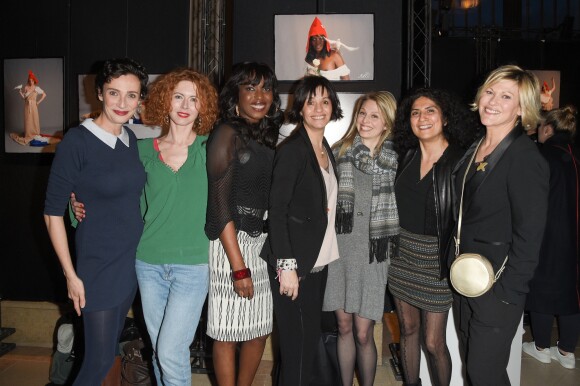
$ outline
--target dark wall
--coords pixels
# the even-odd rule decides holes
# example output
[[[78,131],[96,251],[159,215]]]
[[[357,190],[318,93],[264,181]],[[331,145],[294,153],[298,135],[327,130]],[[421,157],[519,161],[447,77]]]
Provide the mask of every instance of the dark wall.
[[[580,108],[580,54],[580,41],[566,40],[553,41],[547,40],[543,42],[538,40],[506,39],[501,39],[494,52],[498,66],[506,64],[516,64],[524,68],[532,70],[556,70],[561,72],[560,105],[572,104]],[[471,38],[434,38],[432,46],[432,71],[431,86],[450,89],[462,95],[467,101],[471,101],[475,94],[477,88],[484,79],[486,74],[476,74],[476,47],[475,40]]]
[[[103,59],[128,56],[141,61],[150,73],[163,73],[175,67],[188,65],[189,19],[189,0],[173,0],[169,2],[150,0],[117,0],[83,1],[57,0],[48,1],[36,0],[25,2],[10,0],[3,2],[0,23],[0,58],[64,57],[65,67],[65,128],[78,124],[78,101],[77,78],[79,74],[90,73],[94,63]],[[51,154],[4,154],[4,135],[0,141],[1,224],[3,229],[0,257],[0,297],[13,300],[40,300],[59,301],[66,300],[66,288],[61,270],[47,235],[42,215],[45,190],[52,158]],[[4,133],[4,109],[0,113],[0,124]],[[0,95],[0,105],[4,106],[3,95]]]
[[[274,15],[279,14],[291,15],[296,14],[322,14],[326,13],[345,14],[374,14],[375,42],[374,53],[375,57],[373,81],[336,82],[337,90],[343,92],[362,92],[374,90],[389,90],[398,98],[401,88],[403,19],[402,18],[402,1],[369,0],[364,2],[348,0],[317,1],[307,0],[291,0],[282,1],[260,0],[235,0],[234,4],[233,21],[233,63],[245,61],[263,61],[274,68]]]

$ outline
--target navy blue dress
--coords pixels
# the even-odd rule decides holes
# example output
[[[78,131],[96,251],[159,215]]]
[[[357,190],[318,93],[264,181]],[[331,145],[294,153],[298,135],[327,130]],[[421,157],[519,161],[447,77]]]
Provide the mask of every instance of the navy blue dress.
[[[127,299],[137,288],[135,269],[136,250],[143,228],[143,223],[139,206],[141,193],[147,177],[138,155],[137,138],[131,130],[126,128],[129,136],[130,146],[126,146],[118,139],[114,150],[81,125],[68,131],[63,140],[57,147],[49,178],[44,211],[45,215],[63,216],[67,208],[70,192],[75,192],[77,199],[84,204],[89,215],[77,226],[75,237],[76,255],[76,273],[84,283],[86,303],[84,311],[99,311],[113,308]]]

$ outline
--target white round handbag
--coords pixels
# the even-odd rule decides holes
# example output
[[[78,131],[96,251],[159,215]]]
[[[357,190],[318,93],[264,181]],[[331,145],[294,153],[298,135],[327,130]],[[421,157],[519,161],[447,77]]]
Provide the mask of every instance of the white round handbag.
[[[455,241],[455,259],[451,266],[449,278],[454,289],[460,294],[467,297],[477,297],[482,295],[491,289],[493,285],[499,278],[504,269],[508,259],[507,255],[499,271],[494,274],[494,270],[492,265],[487,258],[480,254],[474,253],[465,253],[459,254],[461,226],[462,220],[463,194],[467,175],[470,167],[473,162],[481,141],[480,141],[473,154],[464,175],[460,203],[457,234]]]
[[[492,266],[488,259],[479,254],[471,253],[464,253],[456,257],[450,269],[450,278],[452,285],[457,292],[467,297],[477,297],[483,295],[490,289],[500,276],[507,261],[507,256],[501,269],[495,274]]]

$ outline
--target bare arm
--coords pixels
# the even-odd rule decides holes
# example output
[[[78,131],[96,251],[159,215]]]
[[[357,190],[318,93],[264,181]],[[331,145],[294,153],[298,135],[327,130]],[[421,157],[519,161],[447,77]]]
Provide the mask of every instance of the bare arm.
[[[37,100],[37,105],[38,105],[46,98],[46,94],[44,91],[41,95],[40,93],[40,99]]]
[[[234,222],[232,221],[227,223],[219,237],[227,256],[232,271],[238,271],[246,268],[237,239]],[[234,289],[237,294],[242,297],[252,298],[254,293],[253,282],[251,278],[244,278],[244,279],[233,281]]]
[[[335,51],[334,59],[336,67],[337,68],[341,67],[341,66],[345,65],[345,62],[342,56],[339,51]],[[347,75],[341,76],[340,77],[341,80],[350,80],[350,76],[348,73]]]
[[[68,240],[64,223],[63,217],[57,216],[44,215],[46,225],[54,249],[59,259],[64,274],[67,281],[68,297],[73,301],[74,307],[79,316],[81,313],[81,309],[85,307],[85,296],[84,285],[80,278],[78,277],[74,268],[68,244]]]

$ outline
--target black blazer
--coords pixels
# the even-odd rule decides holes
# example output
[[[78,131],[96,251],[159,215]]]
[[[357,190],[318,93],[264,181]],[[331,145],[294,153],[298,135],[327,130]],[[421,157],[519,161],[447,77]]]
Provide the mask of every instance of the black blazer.
[[[539,260],[539,252],[547,215],[549,167],[528,135],[522,134],[511,143],[499,160],[493,160],[493,152],[489,155],[487,171],[477,171],[466,182],[464,197],[460,252],[480,253],[490,260],[496,273],[500,268],[505,258],[509,256],[505,269],[493,288],[493,292],[498,299],[513,304],[523,305],[529,289],[529,284]],[[476,147],[475,143],[467,152],[454,171],[458,209],[461,189],[465,169]],[[454,258],[453,252],[449,260],[450,265]],[[513,130],[522,130],[520,125]]]
[[[268,236],[261,253],[262,257],[272,266],[276,268],[277,259],[281,258],[286,259],[293,258],[297,260],[299,277],[303,277],[309,273],[316,263],[327,227],[328,217],[328,209],[326,188],[317,158],[305,128],[300,124],[288,138],[277,147],[275,156],[270,195],[268,217],[269,225]],[[324,138],[323,144],[330,159],[333,171],[336,175],[336,164],[329,145]]]

